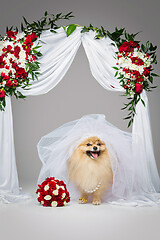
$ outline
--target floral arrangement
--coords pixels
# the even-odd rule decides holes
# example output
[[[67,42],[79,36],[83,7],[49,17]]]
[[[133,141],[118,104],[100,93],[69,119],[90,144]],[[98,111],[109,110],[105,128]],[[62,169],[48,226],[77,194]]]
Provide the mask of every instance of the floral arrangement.
[[[28,34],[24,32],[19,33],[18,31],[11,31],[10,29],[0,42],[0,110],[4,110],[5,104],[5,96],[14,94],[18,98],[23,98],[23,96],[18,89],[20,87],[25,88],[29,86],[29,73],[31,73],[33,79],[38,76],[39,72],[37,72],[39,68],[39,64],[36,60],[40,53],[36,49],[40,46],[36,46],[35,41],[37,40],[37,36],[35,32]]]
[[[72,17],[71,12],[63,16],[62,13],[56,14],[58,15],[50,14],[46,11],[41,19],[36,22],[30,23],[23,17],[25,23],[25,27],[21,22],[21,32],[15,27],[14,31],[12,26],[9,30],[7,26],[6,34],[4,37],[0,36],[0,110],[4,111],[6,103],[5,101],[5,97],[10,95],[11,97],[13,94],[18,98],[25,98],[21,92],[21,88],[28,90],[30,86],[30,80],[38,79],[40,65],[37,59],[42,55],[38,48],[40,48],[40,42],[38,39],[44,30],[49,30],[55,33],[57,28],[59,28],[56,23],[58,20],[65,19],[69,19]]]
[[[46,180],[40,185],[38,185],[39,187],[36,192],[38,195],[38,200],[42,205],[46,207],[51,206],[49,207],[57,206],[55,207],[65,206],[70,200],[69,192],[67,190],[66,185],[64,182],[54,178],[55,177],[49,177],[51,178],[46,178]]]
[[[153,72],[152,64],[157,64],[156,55],[156,48],[158,48],[148,41],[147,41],[146,45],[140,44],[140,41],[135,41],[135,36],[139,33],[133,34],[129,34],[123,29],[118,30],[116,27],[115,32],[111,33],[108,32],[108,36],[113,40],[114,40],[118,48],[118,52],[116,52],[117,66],[113,67],[116,71],[115,76],[119,80],[120,84],[125,90],[124,96],[127,96],[129,101],[122,110],[128,108],[129,112],[127,117],[124,119],[129,119],[128,128],[133,122],[133,120],[136,113],[136,109],[135,108],[138,102],[141,101],[145,107],[145,103],[141,97],[142,90],[150,91],[157,86],[150,86],[153,82],[153,77],[160,77]]]

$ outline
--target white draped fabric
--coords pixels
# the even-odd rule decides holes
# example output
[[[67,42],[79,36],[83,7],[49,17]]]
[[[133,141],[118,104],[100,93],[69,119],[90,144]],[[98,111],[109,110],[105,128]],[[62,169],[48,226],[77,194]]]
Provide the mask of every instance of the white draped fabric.
[[[81,28],[77,28],[68,38],[63,28],[60,28],[56,34],[52,33],[49,31],[44,32],[41,36],[41,40],[43,41],[41,51],[43,56],[40,60],[41,66],[40,70],[41,74],[38,81],[31,81],[33,87],[29,90],[23,90],[23,95],[34,95],[45,94],[57,85],[61,80],[69,68],[82,41],[82,43],[89,61],[91,71],[96,80],[107,90],[118,91],[123,91],[123,88],[119,84],[118,80],[114,76],[114,71],[112,67],[115,65],[115,61],[114,57],[116,48],[111,44],[112,42],[108,37],[100,40],[94,40],[94,32],[91,31],[87,33],[81,34]],[[159,177],[154,156],[151,132],[149,117],[147,96],[143,90],[142,96],[147,104],[145,108],[140,101],[136,109],[137,113],[133,122],[132,139],[132,145],[135,155],[135,161],[141,161],[142,169],[137,168],[135,172],[144,171],[145,174],[141,174],[142,186],[145,186],[143,190],[149,192],[158,192],[160,184]],[[0,192],[0,199],[6,202],[12,202],[17,199],[21,200],[28,196],[20,194],[19,189],[14,150],[13,129],[11,105],[10,98],[7,98],[7,104],[5,112],[0,112]],[[10,195],[15,196],[15,198],[10,199]],[[134,165],[137,167],[138,163]],[[147,175],[147,181],[145,178]]]

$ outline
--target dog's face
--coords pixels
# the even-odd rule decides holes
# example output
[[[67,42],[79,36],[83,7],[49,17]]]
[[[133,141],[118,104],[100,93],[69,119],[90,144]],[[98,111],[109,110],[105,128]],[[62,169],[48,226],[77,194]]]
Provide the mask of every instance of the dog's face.
[[[91,137],[86,139],[78,146],[78,150],[82,151],[85,154],[90,158],[93,159],[97,159],[106,149],[105,143],[97,137]]]

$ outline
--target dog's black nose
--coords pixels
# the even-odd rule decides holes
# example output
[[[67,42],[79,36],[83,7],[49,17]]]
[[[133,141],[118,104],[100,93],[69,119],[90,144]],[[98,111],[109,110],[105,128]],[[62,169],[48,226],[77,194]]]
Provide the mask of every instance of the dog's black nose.
[[[95,147],[94,145],[93,150],[95,150],[96,152],[97,149],[96,145]]]

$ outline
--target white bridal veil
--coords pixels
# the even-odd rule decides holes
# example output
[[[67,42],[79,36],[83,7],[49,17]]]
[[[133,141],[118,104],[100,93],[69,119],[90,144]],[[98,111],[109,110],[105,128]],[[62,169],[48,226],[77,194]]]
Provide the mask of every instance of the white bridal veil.
[[[104,115],[96,114],[91,115],[87,115],[78,120],[65,124],[42,138],[38,144],[38,150],[39,156],[43,164],[38,181],[40,183],[47,177],[52,176],[64,180],[67,185],[71,195],[71,199],[79,199],[80,194],[74,185],[68,181],[67,166],[67,161],[75,149],[80,143],[84,139],[90,136],[97,136],[104,141],[108,149],[113,173],[113,183],[111,192],[104,197],[104,201],[116,204],[143,205],[145,204],[150,205],[160,205],[160,194],[158,194],[153,183],[149,166],[145,166],[141,160],[141,153],[138,151],[134,152],[132,148],[132,135],[117,128],[106,121]],[[151,161],[150,165],[152,165]]]

